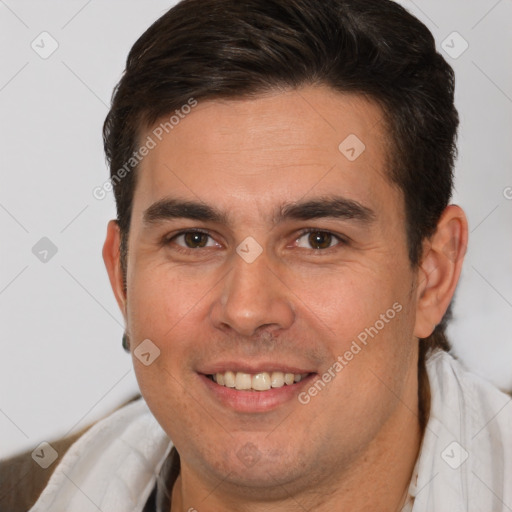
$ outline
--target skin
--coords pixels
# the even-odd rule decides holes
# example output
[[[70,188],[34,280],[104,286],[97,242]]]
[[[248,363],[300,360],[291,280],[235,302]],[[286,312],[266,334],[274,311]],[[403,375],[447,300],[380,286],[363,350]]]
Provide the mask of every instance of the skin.
[[[418,414],[418,338],[428,336],[445,313],[455,290],[467,241],[467,222],[458,206],[447,207],[431,240],[425,241],[421,267],[413,269],[407,257],[403,193],[385,177],[386,133],[380,108],[361,96],[341,94],[321,85],[293,91],[277,91],[248,100],[200,102],[142,161],[134,197],[128,249],[127,289],[124,293],[119,258],[119,230],[115,221],[110,221],[103,253],[111,283],[125,320],[133,348],[148,338],[160,349],[160,357],[147,367],[134,357],[134,366],[141,391],[151,410],[178,449],[182,469],[172,494],[172,510],[225,511],[368,510],[399,511],[408,487],[421,442]],[[198,373],[214,360],[275,361],[323,374],[346,351],[361,332],[374,324],[397,302],[402,308],[308,404],[302,404],[295,398],[270,410],[254,413],[236,411],[220,403],[205,388]],[[334,195],[356,201],[373,212],[370,220],[328,217],[305,220],[278,217],[282,204],[330,198]],[[144,223],[144,212],[156,202],[166,198],[194,201],[215,207],[227,216],[219,221],[172,218]],[[366,145],[365,151],[351,163],[337,147],[351,133]],[[249,264],[235,250],[250,235],[264,251]],[[208,231],[206,247],[188,248],[179,232],[196,229]],[[319,231],[328,248],[315,248],[301,231],[307,227]],[[249,465],[243,455],[249,452],[257,455]]]

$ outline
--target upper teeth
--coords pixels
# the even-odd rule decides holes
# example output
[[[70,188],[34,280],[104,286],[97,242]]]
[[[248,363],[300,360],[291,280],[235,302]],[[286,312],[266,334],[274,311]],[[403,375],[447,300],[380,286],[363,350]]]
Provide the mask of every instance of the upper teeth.
[[[217,384],[239,390],[250,390],[265,391],[274,388],[278,388],[284,386],[285,384],[290,385],[300,381],[308,375],[308,373],[300,374],[278,372],[264,372],[252,375],[247,373],[239,372],[227,371],[225,372],[212,375],[213,379]]]

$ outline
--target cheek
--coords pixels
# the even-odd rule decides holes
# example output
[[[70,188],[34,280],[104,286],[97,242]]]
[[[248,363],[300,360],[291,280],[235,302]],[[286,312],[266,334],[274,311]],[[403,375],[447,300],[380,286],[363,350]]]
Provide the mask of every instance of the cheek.
[[[172,335],[173,330],[183,331],[183,326],[189,318],[201,314],[208,299],[209,292],[213,289],[215,280],[204,275],[189,275],[185,269],[175,268],[169,268],[168,263],[150,265],[133,274],[133,279],[129,282],[128,293],[128,316],[130,323],[130,332],[157,340],[165,345],[165,340]]]
[[[160,380],[159,393],[164,389],[161,384],[166,372],[179,377],[180,383],[187,370],[186,365],[204,349],[205,339],[210,339],[211,333],[207,332],[211,325],[209,321],[209,312],[223,281],[223,274],[221,270],[191,269],[184,266],[172,265],[168,262],[144,262],[139,259],[137,271],[132,273],[127,292],[128,328],[135,347],[143,340],[149,339],[159,348],[160,356],[153,364],[158,371],[149,371],[134,358],[134,364],[138,379],[149,386],[152,380]],[[173,389],[179,387],[179,383],[171,379],[168,383]]]
[[[392,268],[380,272],[360,266],[356,272],[352,266],[350,273],[339,270],[321,281],[310,275],[302,280],[301,286],[294,289],[298,297],[308,297],[303,302],[301,314],[312,329],[312,335],[321,340],[331,356],[323,371],[331,370],[337,374],[336,380],[339,385],[332,386],[333,390],[339,390],[339,400],[353,402],[350,393],[363,393],[370,403],[375,403],[373,398],[390,394],[386,387],[400,394],[407,372],[413,363],[415,346],[413,337],[414,321],[414,305],[411,301],[411,275]],[[340,358],[343,369],[337,372],[331,366]],[[318,286],[319,282],[325,282],[325,286]]]
[[[389,299],[397,296],[392,295],[383,302],[384,307],[379,307],[377,303],[362,303],[358,306],[362,312],[357,319],[345,319],[338,322],[339,337],[331,335],[331,360],[327,364],[321,377],[327,384],[317,386],[318,392],[312,389],[306,390],[311,396],[302,398],[311,402],[305,407],[311,407],[314,413],[310,415],[316,418],[319,433],[328,424],[335,426],[334,430],[330,429],[329,437],[343,443],[345,439],[356,439],[363,444],[374,436],[395,410],[404,402],[408,403],[415,393],[411,376],[415,367],[415,344],[411,335],[414,317],[405,301],[405,296],[386,307]],[[350,308],[341,314],[350,315]],[[385,320],[380,319],[382,313]]]
[[[132,356],[135,373],[141,390],[148,401],[157,400],[161,397],[167,400],[172,397],[163,397],[168,389],[178,391],[182,380],[180,364],[186,361],[187,341],[184,333],[192,333],[194,315],[200,314],[202,305],[201,298],[204,293],[201,286],[191,286],[175,272],[166,271],[163,266],[150,266],[133,275],[133,279],[129,283],[127,295],[128,325],[132,347]],[[149,350],[150,356],[139,358],[141,351],[139,344],[148,342],[143,340],[150,340]]]
[[[327,270],[313,269],[301,276],[289,276],[289,288],[297,299],[295,303],[309,323],[315,325],[331,339],[337,349],[341,350],[346,344],[362,333],[364,338],[365,329],[373,327],[376,322],[378,331],[388,327],[388,323],[398,316],[392,305],[403,300],[402,284],[397,285],[388,278],[389,274],[377,271],[378,265],[353,264]],[[384,314],[384,320],[380,319]]]

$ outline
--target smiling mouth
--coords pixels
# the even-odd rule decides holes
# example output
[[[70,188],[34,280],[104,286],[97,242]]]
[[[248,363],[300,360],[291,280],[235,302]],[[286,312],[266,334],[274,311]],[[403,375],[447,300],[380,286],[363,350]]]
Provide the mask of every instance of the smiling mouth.
[[[224,387],[231,388],[238,391],[267,391],[274,388],[280,388],[284,386],[290,386],[299,382],[313,374],[309,373],[298,374],[286,373],[277,371],[271,372],[262,372],[255,374],[251,374],[242,372],[226,371],[226,372],[207,375],[205,376],[217,384]]]

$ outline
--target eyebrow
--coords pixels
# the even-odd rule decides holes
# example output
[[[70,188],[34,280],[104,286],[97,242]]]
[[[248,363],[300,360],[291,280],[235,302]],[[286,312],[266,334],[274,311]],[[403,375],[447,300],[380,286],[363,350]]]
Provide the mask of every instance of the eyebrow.
[[[274,224],[289,220],[309,220],[323,218],[330,218],[352,220],[367,224],[373,222],[376,218],[375,212],[371,209],[354,200],[338,196],[328,196],[306,201],[284,204],[278,210],[278,214],[274,216]],[[156,202],[146,209],[143,214],[143,220],[145,224],[150,225],[174,219],[181,218],[225,224],[229,223],[228,214],[206,203],[170,198],[165,198]]]
[[[158,223],[164,221],[179,218],[186,218],[194,220],[208,221],[227,224],[227,215],[215,208],[202,202],[180,200],[178,199],[166,198],[158,201],[145,210],[143,216],[144,223],[149,225]]]
[[[319,198],[304,202],[290,203],[281,207],[280,212],[276,220],[278,222],[289,219],[298,220],[308,220],[322,218],[329,218],[353,220],[366,224],[373,222],[376,218],[375,212],[371,209],[354,200],[338,196],[331,196],[329,197]]]

